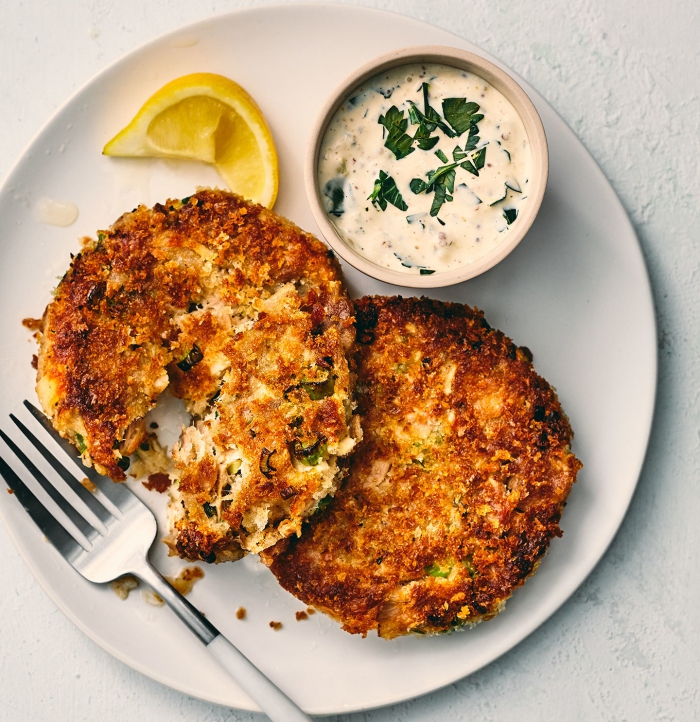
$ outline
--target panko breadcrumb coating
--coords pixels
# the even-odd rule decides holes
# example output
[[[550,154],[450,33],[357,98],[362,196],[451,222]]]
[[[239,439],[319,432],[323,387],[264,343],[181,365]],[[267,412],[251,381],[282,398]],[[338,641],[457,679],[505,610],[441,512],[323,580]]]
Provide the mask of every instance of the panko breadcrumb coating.
[[[339,268],[324,245],[282,217],[229,193],[205,189],[188,198],[133,210],[77,253],[45,312],[40,335],[37,392],[44,410],[58,431],[78,447],[86,464],[117,480],[124,480],[130,456],[148,437],[143,418],[166,388],[183,400],[195,419],[175,448],[171,547],[183,557],[216,561],[239,558],[245,550],[256,551],[300,530],[301,522],[341,480],[337,458],[348,454],[355,444],[357,425],[353,425],[351,397],[353,382],[346,358],[354,343],[353,310],[343,288]]]
[[[356,301],[358,394],[364,437],[354,455],[348,477],[327,508],[309,521],[301,538],[287,539],[263,553],[263,558],[286,590],[341,622],[347,632],[364,634],[376,629],[380,637],[391,638],[410,633],[430,634],[448,631],[494,617],[511,594],[536,569],[552,537],[562,535],[558,524],[565,501],[581,465],[570,450],[572,431],[553,390],[533,369],[530,353],[487,324],[481,312],[462,305],[427,300],[374,297]]]

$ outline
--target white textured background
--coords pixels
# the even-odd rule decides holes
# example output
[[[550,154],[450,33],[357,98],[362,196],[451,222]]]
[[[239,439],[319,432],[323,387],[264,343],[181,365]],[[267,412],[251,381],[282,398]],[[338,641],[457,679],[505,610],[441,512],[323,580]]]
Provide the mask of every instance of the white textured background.
[[[471,722],[568,720],[700,720],[700,481],[698,471],[700,440],[700,249],[697,206],[700,200],[700,4],[693,0],[376,0],[364,4],[403,13],[451,30],[491,52],[533,84],[575,130],[613,184],[637,229],[652,279],[659,325],[660,385],[650,448],[636,495],[619,534],[599,566],[569,602],[542,627],[504,657],[465,680],[419,700],[351,718],[375,722],[465,720]],[[3,566],[0,594],[0,719],[15,722],[85,720],[254,721],[261,717],[206,704],[161,686],[115,661],[68,622],[35,582],[0,525],[0,556]],[[4,177],[20,152],[54,110],[98,70],[154,36],[216,13],[259,3],[236,0],[4,0],[0,28],[0,177]]]

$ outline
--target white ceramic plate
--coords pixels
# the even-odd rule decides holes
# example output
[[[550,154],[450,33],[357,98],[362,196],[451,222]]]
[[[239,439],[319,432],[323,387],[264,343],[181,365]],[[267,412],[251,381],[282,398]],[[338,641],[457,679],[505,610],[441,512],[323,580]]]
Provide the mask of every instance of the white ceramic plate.
[[[655,326],[649,283],[637,239],[617,197],[587,151],[547,103],[526,82],[518,79],[536,104],[548,136],[551,157],[550,182],[540,213],[529,235],[505,261],[477,279],[432,293],[436,298],[466,302],[484,309],[488,321],[534,352],[536,368],[556,387],[576,433],[575,451],[585,464],[563,516],[564,537],[554,542],[539,571],[509,602],[506,611],[494,620],[457,635],[389,641],[351,636],[320,614],[298,623],[293,614],[304,606],[281,589],[255,558],[207,568],[190,598],[245,654],[310,713],[329,714],[388,705],[437,689],[479,669],[513,647],[558,609],[596,565],[619,527],[633,493],[645,453],[653,409],[656,375]],[[126,124],[150,93],[177,76],[196,71],[220,72],[239,81],[258,101],[271,126],[280,154],[282,183],[276,210],[310,231],[316,231],[304,192],[302,165],[310,126],[327,95],[348,73],[375,55],[403,46],[426,43],[452,45],[479,53],[479,49],[447,32],[410,19],[358,7],[321,5],[258,8],[217,17],[160,39],[118,61],[77,93],[48,123],[21,158],[0,192],[0,362],[0,417],[24,397],[34,398],[30,335],[20,324],[21,317],[40,316],[82,235],[93,235],[131,207],[189,194],[196,185],[219,183],[216,173],[201,165],[163,161],[110,159],[99,155],[103,144]],[[111,590],[87,584],[48,546],[12,496],[0,492],[0,508],[8,529],[37,579],[62,611],[95,642],[132,667],[184,693],[245,710],[256,708],[167,609],[149,607],[138,592],[122,603]],[[71,200],[81,208],[78,221],[70,228],[43,227],[34,218],[35,203],[41,196]],[[346,269],[352,294],[403,292]],[[152,557],[165,574],[183,566],[158,543]],[[152,505],[163,505],[159,495],[142,491]],[[247,607],[248,619],[235,619],[236,607]],[[271,619],[284,623],[280,632],[269,629]]]

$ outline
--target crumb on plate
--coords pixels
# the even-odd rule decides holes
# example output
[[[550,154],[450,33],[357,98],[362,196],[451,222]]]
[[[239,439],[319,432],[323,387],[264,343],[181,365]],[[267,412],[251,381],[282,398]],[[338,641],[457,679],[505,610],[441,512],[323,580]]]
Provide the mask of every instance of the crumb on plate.
[[[41,330],[42,326],[42,319],[26,318],[22,320],[22,325],[28,329],[34,331]]]
[[[204,577],[204,573],[202,569],[198,567],[193,566],[191,567],[185,567],[177,577],[165,577],[178,592],[184,596],[190,593],[196,581]]]
[[[168,474],[162,472],[158,472],[149,475],[147,481],[142,482],[143,486],[150,491],[155,491],[159,493],[164,493],[171,486],[171,480]]]
[[[163,606],[165,602],[158,594],[151,589],[144,589],[142,593],[143,598],[149,605],[154,606]]]
[[[93,482],[89,478],[85,477],[79,481],[83,487],[90,492],[94,494],[97,490],[97,488]]]
[[[126,574],[110,582],[109,586],[121,600],[125,600],[128,598],[130,591],[131,591],[139,586],[139,580],[134,575]]]

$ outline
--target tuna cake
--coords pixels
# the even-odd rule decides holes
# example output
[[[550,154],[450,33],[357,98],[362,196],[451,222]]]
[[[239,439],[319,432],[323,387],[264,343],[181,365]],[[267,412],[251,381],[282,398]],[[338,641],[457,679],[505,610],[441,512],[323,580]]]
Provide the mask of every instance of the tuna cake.
[[[94,241],[86,238],[43,316],[40,335],[37,394],[55,428],[78,447],[85,463],[118,481],[124,479],[130,456],[148,437],[143,418],[166,388],[182,399],[194,418],[176,446],[170,543],[174,551],[185,558],[218,561],[238,558],[246,551],[257,551],[301,529],[301,523],[340,482],[338,460],[355,446],[351,398],[353,382],[347,360],[355,338],[353,309],[343,289],[339,268],[324,245],[280,216],[229,193],[204,189],[190,197],[128,212]]]
[[[428,300],[374,297],[357,300],[357,394],[364,436],[355,453],[346,481],[325,510],[311,519],[301,537],[285,540],[263,553],[263,558],[286,590],[341,622],[347,632],[364,634],[376,629],[380,637],[391,638],[410,633],[429,634],[444,632],[494,617],[507,599],[538,566],[552,537],[562,535],[558,525],[564,504],[581,464],[570,451],[572,432],[552,387],[533,370],[530,353],[487,324],[481,312],[465,306]]]

